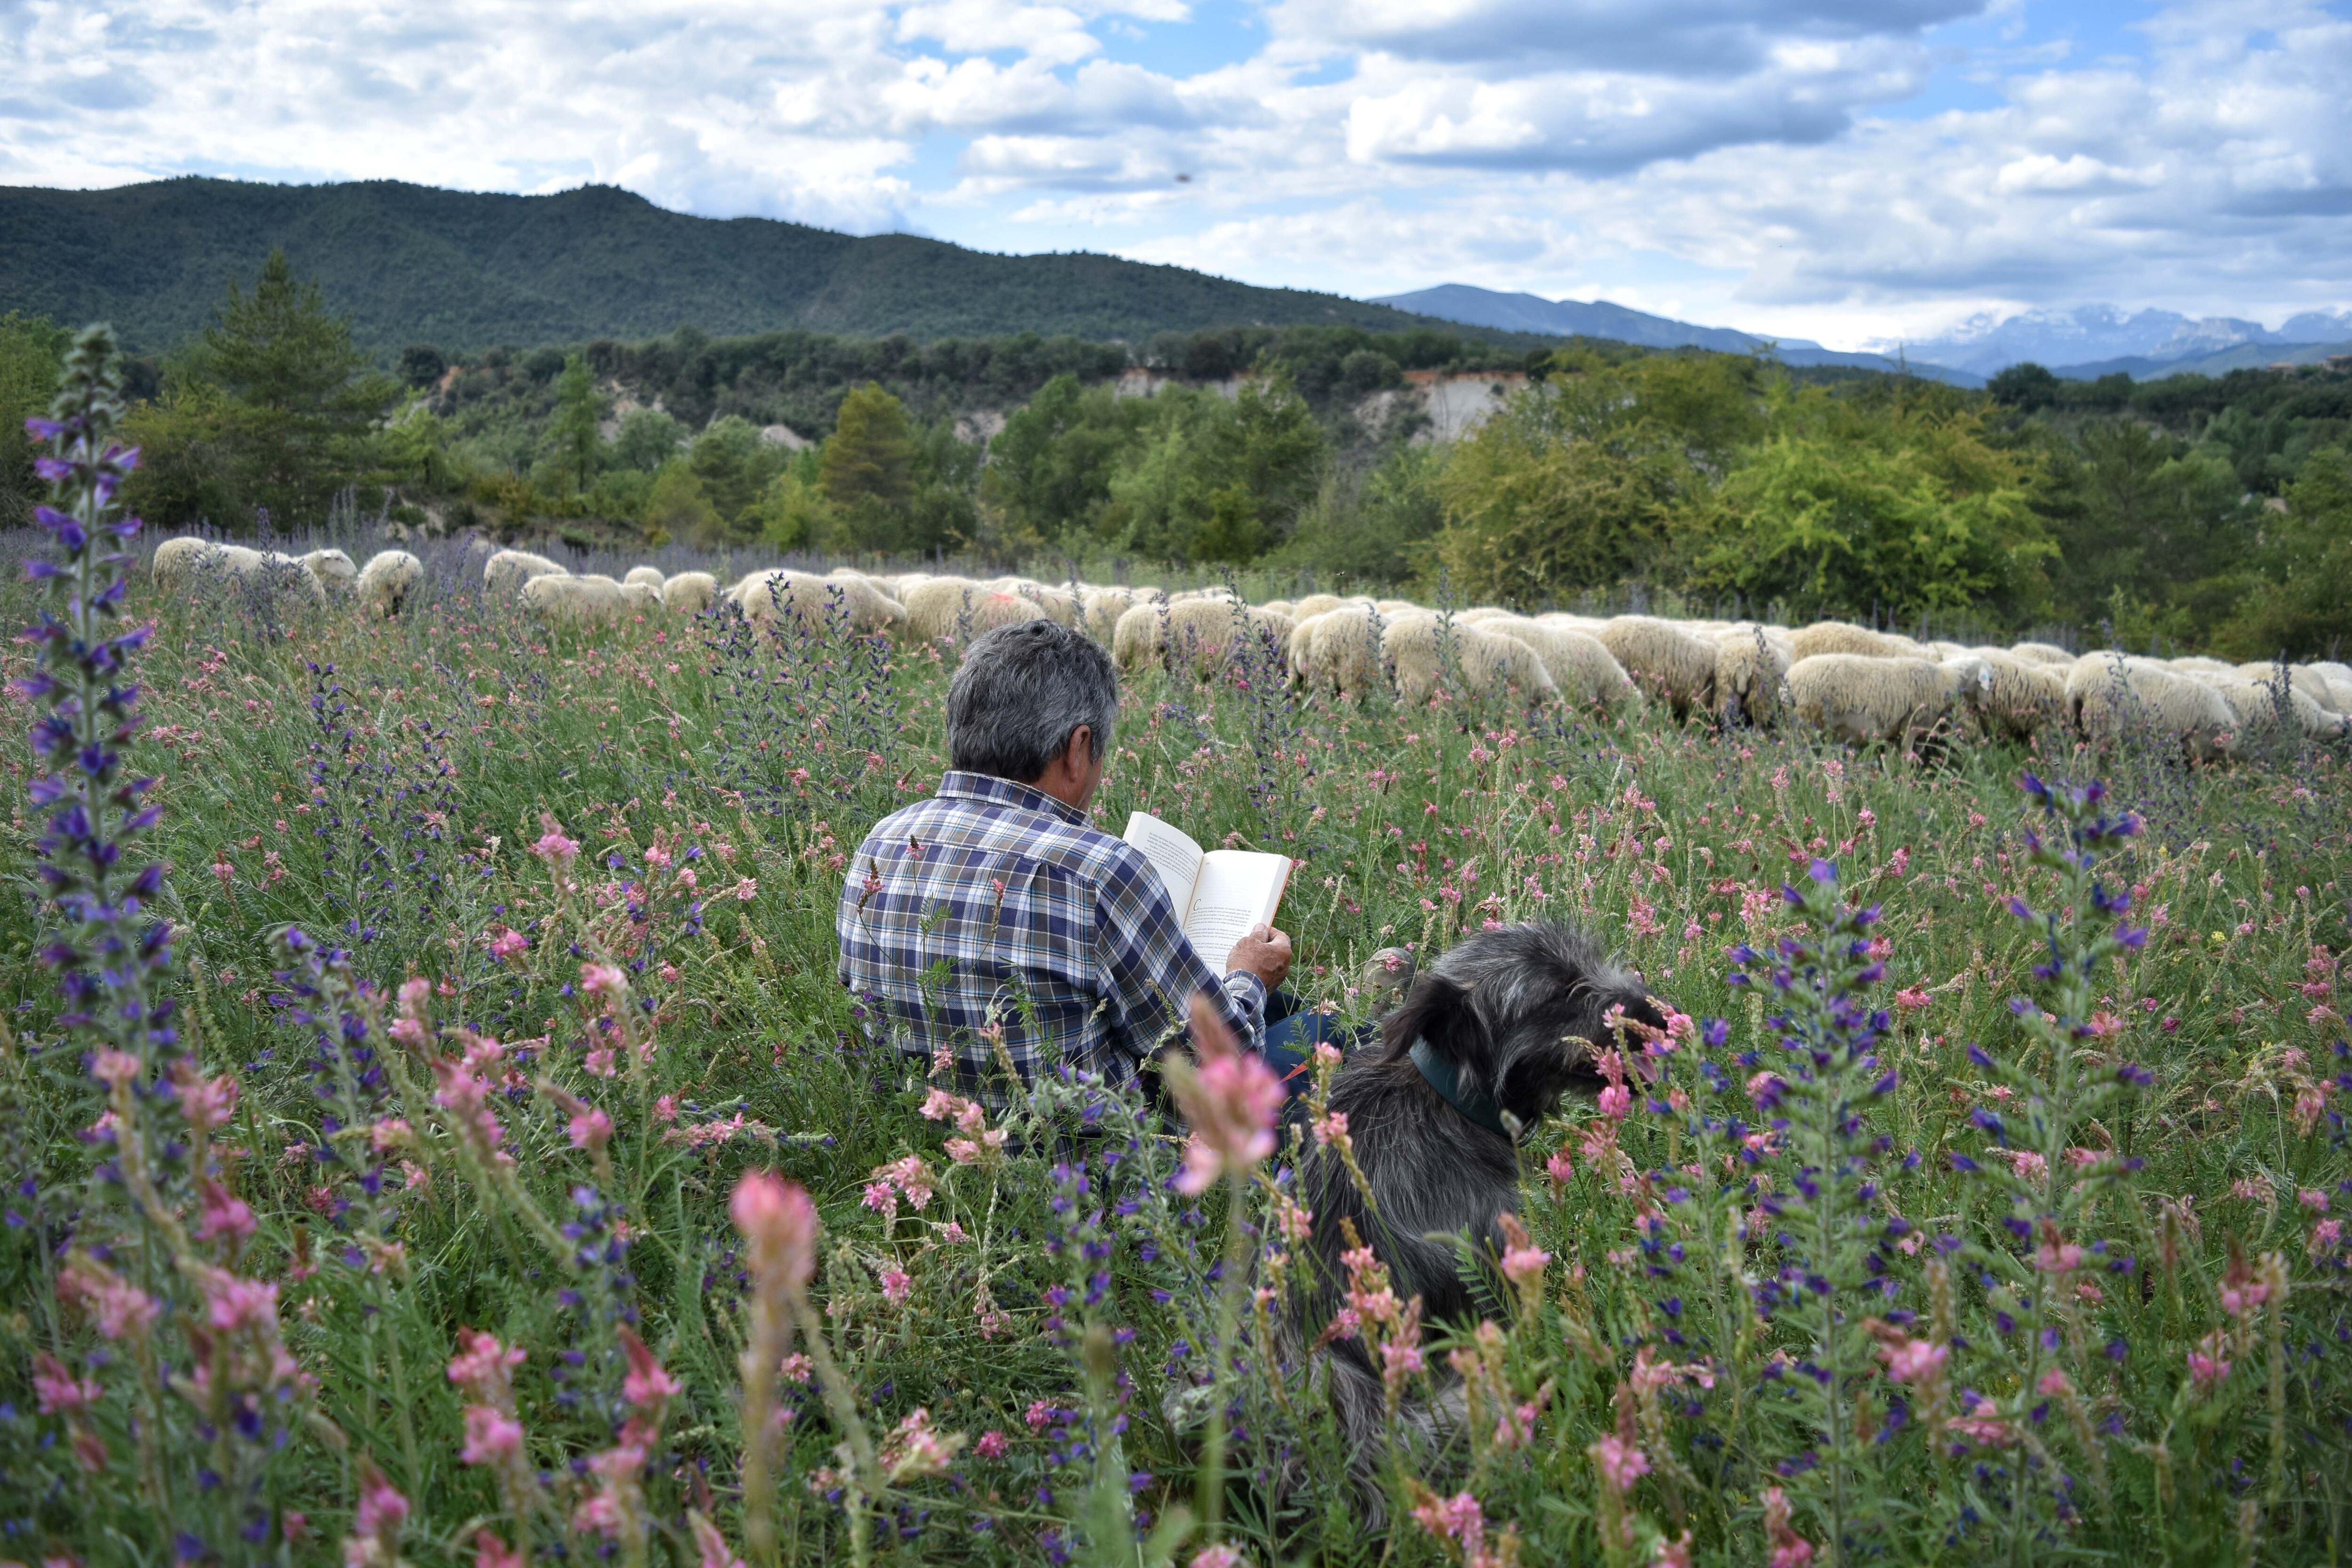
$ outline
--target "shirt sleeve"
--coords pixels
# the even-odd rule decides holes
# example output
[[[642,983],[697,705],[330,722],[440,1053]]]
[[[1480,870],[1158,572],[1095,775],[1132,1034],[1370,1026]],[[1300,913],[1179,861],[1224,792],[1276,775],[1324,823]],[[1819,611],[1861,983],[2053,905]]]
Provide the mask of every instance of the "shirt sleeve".
[[[1222,976],[1205,961],[1181,928],[1159,877],[1139,853],[1119,856],[1105,879],[1097,900],[1096,949],[1105,988],[1106,1031],[1110,1047],[1137,1059],[1144,1058],[1185,1019],[1192,997],[1205,990],[1244,1051],[1257,1052],[1262,1045],[1266,990],[1260,977],[1245,971]]]

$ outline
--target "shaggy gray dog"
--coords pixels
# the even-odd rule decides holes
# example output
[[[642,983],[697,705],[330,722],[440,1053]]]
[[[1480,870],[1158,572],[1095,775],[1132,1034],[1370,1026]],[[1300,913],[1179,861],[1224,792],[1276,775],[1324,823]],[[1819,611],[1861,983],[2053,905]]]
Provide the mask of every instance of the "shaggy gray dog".
[[[1535,923],[1474,934],[1420,973],[1381,1025],[1381,1037],[1339,1068],[1328,1107],[1345,1115],[1355,1157],[1377,1206],[1369,1207],[1341,1159],[1328,1147],[1317,1147],[1302,1165],[1297,1198],[1313,1214],[1307,1291],[1287,1315],[1292,1353],[1312,1343],[1339,1307],[1345,1284],[1343,1220],[1381,1261],[1399,1301],[1422,1298],[1424,1322],[1500,1314],[1499,1278],[1482,1289],[1465,1280],[1454,1239],[1465,1236],[1490,1276],[1503,1242],[1497,1218],[1517,1208],[1519,1171],[1514,1126],[1532,1130],[1570,1091],[1598,1092],[1593,1053],[1614,1044],[1603,1020],[1618,1007],[1629,1019],[1662,1030],[1666,1019],[1637,977],[1613,963],[1597,940],[1567,925]],[[1360,1338],[1339,1338],[1324,1353],[1329,1393],[1369,1506],[1381,1511],[1377,1479],[1385,1416],[1382,1378]],[[1405,1412],[1409,1427],[1428,1435],[1444,1426],[1460,1390],[1441,1391],[1438,1408]]]

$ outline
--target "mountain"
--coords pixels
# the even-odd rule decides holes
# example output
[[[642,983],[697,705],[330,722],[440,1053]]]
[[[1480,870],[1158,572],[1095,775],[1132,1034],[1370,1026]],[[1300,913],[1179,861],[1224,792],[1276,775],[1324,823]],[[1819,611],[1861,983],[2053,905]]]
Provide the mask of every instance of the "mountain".
[[[1841,366],[1892,372],[1903,368],[1896,360],[1883,355],[1839,352],[1805,340],[1769,340],[1732,329],[1696,326],[1602,301],[1549,300],[1528,293],[1503,293],[1459,284],[1445,284],[1409,293],[1381,298],[1374,302],[1460,323],[1511,331],[1590,337],[1656,348],[1695,347],[1733,353],[1751,353],[1769,344],[1778,358],[1791,365]],[[1907,365],[1912,373],[1969,386],[1981,385],[1984,377],[1922,361],[1924,356]]]
[[[2003,318],[1988,312],[1972,318],[1944,338],[1905,344],[1909,354],[1989,376],[2015,362],[2032,361],[2074,377],[2094,365],[2135,359],[2158,363],[2205,358],[2242,347],[2321,343],[2352,338],[2352,313],[2306,312],[2292,318],[2274,332],[2257,321],[2224,317],[2192,319],[2160,308],[2128,312],[2112,305],[2094,304],[2065,309],[2032,310]]]
[[[73,323],[109,319],[134,350],[161,351],[192,337],[207,320],[232,278],[251,279],[272,246],[283,246],[299,277],[318,278],[331,308],[351,313],[356,340],[379,352],[422,340],[446,350],[656,337],[688,326],[719,337],[798,328],[851,336],[976,337],[1029,332],[1139,342],[1156,332],[1245,325],[1346,325],[1393,332],[1434,325],[1402,310],[1332,295],[1255,287],[1189,270],[1082,253],[1004,256],[902,234],[859,237],[766,218],[710,219],[672,213],[621,189],[593,185],[542,197],[454,192],[395,182],[289,186],[187,177],[95,192],[0,186],[0,307]]]
[[[2215,353],[2167,360],[2138,356],[2053,368],[2053,373],[2066,380],[2093,381],[2108,374],[2123,373],[2139,382],[2190,373],[2217,377],[2240,370],[2259,370],[2283,364],[2299,365],[2322,364],[2336,357],[2352,358],[2352,341],[2288,344],[2245,343]]]

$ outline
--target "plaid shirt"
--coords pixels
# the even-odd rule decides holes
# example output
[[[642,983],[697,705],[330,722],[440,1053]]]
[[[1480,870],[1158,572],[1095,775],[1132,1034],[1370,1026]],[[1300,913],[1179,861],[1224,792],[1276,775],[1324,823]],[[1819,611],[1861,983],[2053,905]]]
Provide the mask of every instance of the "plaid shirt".
[[[950,1046],[961,1082],[973,1087],[998,1072],[998,1051],[980,1032],[985,1023],[1002,1025],[1003,1049],[1024,1081],[1053,1056],[1126,1083],[1139,1061],[1181,1022],[1192,995],[1207,989],[1246,1050],[1258,1049],[1266,992],[1259,977],[1244,972],[1219,977],[1182,933],[1160,878],[1139,849],[1090,826],[1084,813],[1028,785],[981,774],[950,770],[934,795],[877,822],[851,860],[837,917],[841,980],[857,1000],[862,1025],[876,1043],[925,1057]]]

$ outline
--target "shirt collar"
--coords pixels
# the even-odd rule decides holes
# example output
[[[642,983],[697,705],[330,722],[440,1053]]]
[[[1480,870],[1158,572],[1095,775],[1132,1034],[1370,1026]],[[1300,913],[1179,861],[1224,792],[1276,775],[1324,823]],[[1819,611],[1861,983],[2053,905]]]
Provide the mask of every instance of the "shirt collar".
[[[1029,784],[974,772],[950,769],[943,775],[936,795],[940,798],[980,800],[1051,815],[1075,826],[1091,825],[1086,813]]]

